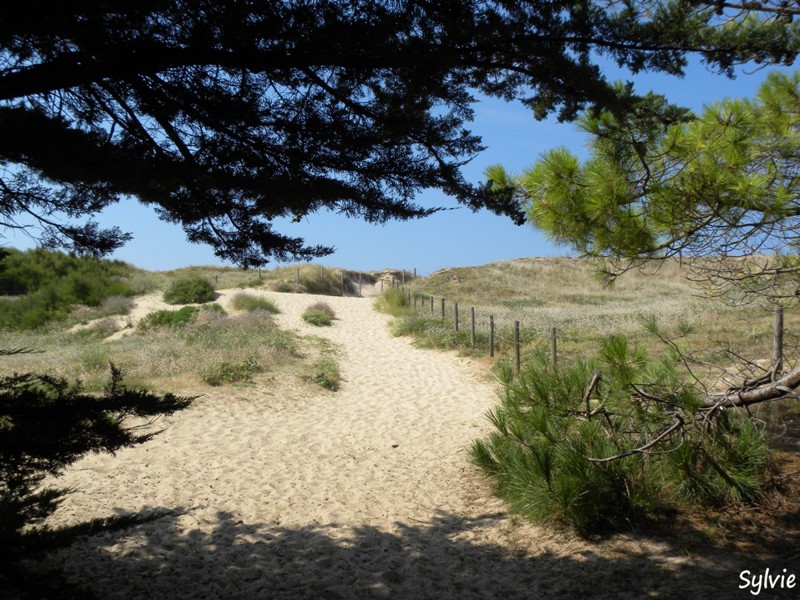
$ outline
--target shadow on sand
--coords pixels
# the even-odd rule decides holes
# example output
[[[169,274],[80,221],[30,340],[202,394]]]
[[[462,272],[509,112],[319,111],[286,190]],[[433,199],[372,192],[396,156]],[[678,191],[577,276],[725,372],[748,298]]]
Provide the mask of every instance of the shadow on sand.
[[[190,599],[271,600],[388,598],[417,599],[616,598],[753,598],[747,590],[739,590],[741,570],[798,570],[796,564],[771,564],[760,562],[755,555],[715,551],[712,556],[684,548],[673,536],[658,541],[662,551],[649,554],[642,549],[609,553],[587,544],[587,550],[567,555],[514,553],[504,546],[476,542],[484,528],[494,526],[504,515],[490,514],[471,519],[442,513],[428,524],[396,525],[391,532],[368,526],[352,530],[331,525],[287,528],[245,523],[230,514],[188,511],[170,514],[125,530],[83,537],[57,557],[66,578],[59,588],[69,597],[116,599]],[[758,598],[792,598],[797,590],[762,590]],[[18,590],[11,598],[44,598],[41,588],[28,593]],[[783,540],[790,547],[796,540]]]

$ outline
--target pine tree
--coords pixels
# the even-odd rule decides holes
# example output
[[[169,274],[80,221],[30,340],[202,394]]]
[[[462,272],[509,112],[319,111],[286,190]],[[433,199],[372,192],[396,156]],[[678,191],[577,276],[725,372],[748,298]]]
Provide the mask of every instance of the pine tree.
[[[498,495],[509,503],[512,510],[536,522],[566,524],[585,536],[611,529],[626,529],[648,520],[661,518],[673,511],[694,506],[717,507],[732,502],[758,499],[767,474],[769,453],[763,434],[746,415],[731,407],[705,405],[705,392],[682,372],[675,357],[651,359],[639,348],[631,346],[625,338],[616,336],[604,341],[596,358],[556,367],[544,351],[532,358],[517,378],[509,367],[500,373],[504,392],[500,405],[489,414],[494,429],[488,438],[473,443],[472,459],[491,479]]]
[[[455,3],[361,0],[307,2],[252,0],[126,0],[56,3],[33,0],[4,7],[0,22],[0,228],[25,227],[18,215],[36,218],[43,228],[42,242],[96,255],[111,252],[130,237],[117,226],[103,231],[90,219],[106,206],[135,199],[154,208],[162,219],[182,225],[190,241],[210,244],[219,256],[243,266],[258,266],[272,259],[307,259],[332,251],[274,230],[276,219],[303,219],[317,211],[330,210],[375,222],[423,217],[437,210],[414,203],[419,190],[436,188],[472,209],[487,208],[521,223],[524,217],[514,200],[465,181],[460,168],[482,149],[481,140],[467,130],[476,92],[524,103],[538,119],[552,112],[567,121],[588,105],[630,111],[636,99],[608,84],[597,59],[611,60],[637,73],[650,70],[679,75],[692,52],[723,73],[747,62],[793,62],[800,46],[794,2],[727,3],[674,0],[643,3],[475,0]]]

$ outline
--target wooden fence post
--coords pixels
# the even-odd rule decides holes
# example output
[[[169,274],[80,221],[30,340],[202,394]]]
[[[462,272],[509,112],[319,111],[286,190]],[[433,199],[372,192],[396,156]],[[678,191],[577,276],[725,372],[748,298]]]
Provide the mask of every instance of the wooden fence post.
[[[489,343],[490,357],[494,357],[494,319],[493,315],[490,315],[489,320]]]
[[[445,319],[446,315],[445,306],[445,300],[443,297],[441,300],[441,318],[444,319]]]
[[[476,335],[476,319],[475,308],[471,307],[470,311],[471,315],[471,337],[470,335],[471,342],[471,346],[475,347]]]
[[[553,365],[556,366],[557,364],[557,334],[556,327],[552,325],[550,332],[551,359]]]
[[[772,364],[772,377],[773,381],[778,379],[783,367],[784,314],[784,310],[782,306],[776,306],[774,310],[773,337]]]
[[[521,359],[520,336],[520,322],[515,320],[514,331],[515,357],[515,373],[519,375],[521,368]]]
[[[430,303],[431,315],[435,314],[434,313],[434,298],[432,295],[430,298]]]
[[[457,302],[455,303],[454,304],[454,328],[455,332],[459,332],[459,307]]]

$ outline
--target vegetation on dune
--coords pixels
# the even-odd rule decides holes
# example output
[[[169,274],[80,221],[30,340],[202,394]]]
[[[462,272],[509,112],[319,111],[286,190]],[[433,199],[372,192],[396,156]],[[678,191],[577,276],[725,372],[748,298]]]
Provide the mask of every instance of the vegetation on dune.
[[[327,304],[323,302],[318,302],[308,307],[301,315],[304,320],[310,324],[317,326],[330,326],[333,322],[335,318],[335,311]]]
[[[258,357],[252,356],[243,361],[237,362],[233,362],[225,360],[219,363],[208,365],[200,369],[199,374],[204,383],[213,386],[218,386],[227,383],[241,383],[250,381],[254,375],[263,372],[264,368],[258,363]]]
[[[233,309],[240,311],[252,312],[258,310],[267,312],[271,314],[277,314],[280,312],[275,302],[267,298],[252,295],[244,293],[237,293],[232,299],[231,305]]]
[[[341,375],[338,363],[332,356],[322,356],[311,365],[311,374],[306,377],[308,381],[316,384],[330,391],[336,391],[340,388],[341,382]]]
[[[137,326],[140,330],[146,330],[155,327],[165,327],[163,326],[177,327],[192,323],[196,320],[199,309],[192,306],[187,306],[177,310],[161,310],[150,313],[140,320]]]
[[[732,502],[751,501],[759,497],[769,462],[764,433],[744,414],[705,406],[705,391],[681,371],[677,357],[650,358],[640,347],[631,346],[623,336],[605,339],[597,356],[558,367],[551,364],[548,352],[540,351],[528,360],[518,377],[506,362],[498,372],[502,387],[502,403],[489,414],[494,429],[488,438],[474,442],[471,460],[490,476],[498,495],[509,503],[513,510],[535,521],[568,524],[586,536],[611,528],[626,528],[677,509],[699,505],[720,507]]]
[[[129,297],[138,291],[129,280],[136,270],[126,263],[92,258],[80,258],[58,252],[39,249],[23,252],[11,249],[0,249],[0,294],[5,294],[6,298],[0,298],[0,328],[23,329],[35,329],[55,320],[64,319],[75,306],[105,307],[105,312],[118,312],[123,301],[110,301],[116,297]]]
[[[164,301],[170,304],[199,304],[213,301],[215,298],[215,292],[213,284],[205,278],[199,277],[176,281],[169,289],[164,292]]]
[[[334,392],[339,390],[342,382],[342,378],[340,368],[337,359],[337,349],[328,339],[320,337],[311,337],[310,340],[316,343],[316,347],[315,351],[316,357],[306,369],[306,374],[302,377],[306,381],[318,385],[330,391]]]
[[[755,386],[769,376],[770,367],[760,360],[771,355],[772,310],[745,309],[700,296],[681,275],[678,265],[667,262],[655,273],[628,272],[610,289],[592,278],[593,264],[583,260],[557,258],[510,261],[473,268],[449,269],[412,283],[402,296],[393,290],[375,305],[398,317],[393,324],[395,334],[412,336],[419,346],[456,350],[479,357],[489,354],[485,319],[478,318],[479,331],[473,346],[467,307],[475,305],[479,315],[495,314],[495,367],[502,389],[502,403],[490,413],[492,434],[474,443],[471,459],[488,475],[496,491],[514,511],[534,521],[565,524],[587,536],[602,531],[625,529],[672,513],[760,500],[765,485],[772,485],[772,467],[764,418],[771,421],[784,413],[783,404],[763,408],[756,419],[725,397],[725,389],[738,390],[745,379]],[[512,358],[512,320],[522,320],[522,369],[516,376]],[[786,310],[787,350],[797,346],[798,310]],[[548,325],[558,325],[558,365],[553,364],[548,341]],[[460,301],[462,322],[458,333],[454,328],[453,299]],[[441,317],[439,300],[447,297],[445,318]],[[435,297],[433,313],[428,293]]]

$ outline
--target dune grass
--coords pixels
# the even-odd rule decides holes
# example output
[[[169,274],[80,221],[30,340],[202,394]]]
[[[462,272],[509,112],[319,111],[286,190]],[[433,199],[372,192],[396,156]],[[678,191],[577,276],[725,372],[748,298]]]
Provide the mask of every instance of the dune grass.
[[[4,373],[36,371],[83,381],[89,390],[100,390],[107,383],[110,361],[123,370],[127,383],[153,389],[170,391],[187,387],[246,381],[260,373],[284,369],[294,370],[298,362],[303,362],[301,350],[302,340],[294,334],[279,329],[269,314],[261,311],[232,316],[225,315],[215,310],[199,310],[192,306],[177,311],[163,311],[178,314],[188,308],[193,316],[176,327],[172,317],[152,319],[149,325],[117,340],[100,340],[92,330],[71,333],[53,328],[41,331],[10,334],[3,342],[10,347],[36,348],[37,354],[5,357],[0,366]]]
[[[232,298],[231,305],[234,310],[246,312],[263,311],[272,314],[277,314],[280,312],[276,304],[270,299],[241,292],[237,294]]]
[[[680,345],[698,354],[698,359],[721,359],[730,361],[731,350],[755,360],[769,358],[771,350],[772,307],[754,305],[737,307],[709,297],[684,278],[677,263],[668,262],[655,272],[630,272],[621,277],[612,288],[604,287],[594,276],[596,266],[589,261],[569,258],[506,260],[479,267],[448,269],[415,281],[406,288],[413,298],[404,311],[407,316],[395,325],[397,334],[412,335],[421,346],[460,349],[463,353],[479,356],[488,354],[489,317],[493,315],[496,328],[496,350],[501,356],[513,349],[513,321],[520,321],[523,353],[532,353],[534,348],[549,344],[551,328],[556,327],[558,355],[565,358],[590,355],[601,340],[619,333],[653,351],[664,350],[663,343],[646,330],[645,324],[655,316],[663,332],[681,336]],[[787,352],[800,345],[800,313],[795,309],[786,309]],[[472,347],[470,332],[470,307],[475,307],[477,339]],[[454,332],[454,305],[459,304],[459,333]],[[446,298],[444,318],[441,314],[441,298]],[[430,296],[435,299],[431,311]]]

